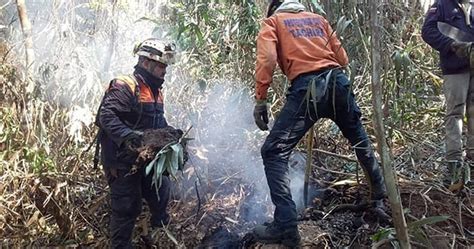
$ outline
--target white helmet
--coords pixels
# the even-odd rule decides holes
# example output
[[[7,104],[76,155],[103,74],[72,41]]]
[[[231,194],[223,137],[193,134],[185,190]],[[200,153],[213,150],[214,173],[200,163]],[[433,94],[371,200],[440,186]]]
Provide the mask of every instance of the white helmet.
[[[167,65],[174,64],[175,62],[175,44],[172,43],[168,44],[156,38],[149,38],[140,43],[135,46],[134,50],[134,54],[145,57],[149,59],[157,61],[163,63]]]

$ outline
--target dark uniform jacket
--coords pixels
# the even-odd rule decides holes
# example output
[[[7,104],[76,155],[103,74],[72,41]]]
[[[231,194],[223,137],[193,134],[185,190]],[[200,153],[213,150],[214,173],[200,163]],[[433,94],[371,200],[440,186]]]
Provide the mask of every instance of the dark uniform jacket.
[[[472,25],[468,26],[466,22],[466,17],[457,0],[437,0],[430,8],[426,16],[422,29],[422,36],[423,40],[440,53],[440,64],[443,74],[456,74],[466,72],[469,70],[469,59],[465,58],[460,58],[451,50],[450,45],[454,40],[442,34],[439,30],[437,24],[439,22],[444,22],[466,32],[474,34],[474,24],[473,11],[471,11],[470,17]],[[471,0],[471,4],[474,7],[473,1]]]
[[[127,155],[125,147],[123,143],[125,137],[135,130],[142,131],[146,129],[152,129],[163,128],[168,125],[164,116],[163,97],[160,87],[153,87],[153,85],[147,83],[141,75],[135,71],[134,75],[119,77],[111,81],[100,108],[99,113],[98,121],[101,131],[100,138],[101,148],[101,161],[104,167],[128,169],[135,162],[135,157]]]

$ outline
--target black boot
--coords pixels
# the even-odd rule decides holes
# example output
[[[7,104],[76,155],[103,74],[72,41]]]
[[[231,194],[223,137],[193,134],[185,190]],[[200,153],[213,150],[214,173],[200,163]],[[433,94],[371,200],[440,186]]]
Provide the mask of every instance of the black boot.
[[[361,163],[361,165],[367,178],[369,183],[370,193],[370,198],[374,201],[383,199],[386,195],[386,188],[384,182],[384,180],[381,169],[374,157],[373,160],[369,160],[364,163]]]
[[[170,218],[168,214],[166,213],[161,217],[163,218],[157,219],[152,219],[151,221],[151,225],[153,229],[158,228],[167,227],[170,222]]]
[[[293,248],[297,247],[299,245],[301,238],[297,226],[282,227],[273,222],[271,223],[267,223],[263,225],[259,225],[253,230],[253,234],[256,241],[266,244],[278,243]]]

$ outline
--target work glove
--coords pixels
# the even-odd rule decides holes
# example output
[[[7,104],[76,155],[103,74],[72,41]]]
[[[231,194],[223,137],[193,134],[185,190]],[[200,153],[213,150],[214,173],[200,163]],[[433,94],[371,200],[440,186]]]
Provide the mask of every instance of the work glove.
[[[451,50],[460,58],[470,58],[470,56],[472,48],[472,42],[461,42],[455,41],[451,43]]]
[[[265,100],[259,100],[255,106],[253,115],[254,115],[255,122],[259,129],[263,131],[268,130],[268,121],[269,123],[268,116],[267,105]]]
[[[141,147],[142,143],[143,136],[143,132],[139,131],[133,131],[125,137],[124,140],[125,149],[126,149],[129,155],[136,155],[138,151],[138,148]]]

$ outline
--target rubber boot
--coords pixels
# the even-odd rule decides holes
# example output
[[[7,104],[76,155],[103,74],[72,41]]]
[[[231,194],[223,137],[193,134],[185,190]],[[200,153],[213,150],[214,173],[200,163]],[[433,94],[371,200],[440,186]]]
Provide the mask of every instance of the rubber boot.
[[[271,223],[267,223],[262,225],[258,225],[253,231],[253,235],[256,242],[267,244],[282,244],[288,247],[293,248],[297,247],[299,245],[301,238],[297,226],[283,227],[276,224],[273,222]]]
[[[166,212],[164,215],[164,218],[157,220],[151,221],[152,225],[151,223],[152,229],[167,227],[170,222],[170,218],[168,214]]]
[[[361,163],[361,165],[367,178],[369,183],[370,193],[370,197],[372,201],[376,201],[381,200],[386,197],[386,188],[384,182],[384,180],[381,169],[379,165],[374,158],[373,160],[369,160],[365,163]]]
[[[461,161],[455,160],[450,160],[448,161],[447,162],[447,166],[448,172],[443,181],[444,185],[450,186],[457,183],[462,180],[463,176],[465,172],[463,172],[463,165]]]
[[[474,163],[473,156],[466,156],[466,159],[464,163],[465,171],[464,175],[465,177],[465,184],[467,188],[472,189],[473,189],[474,185]]]

